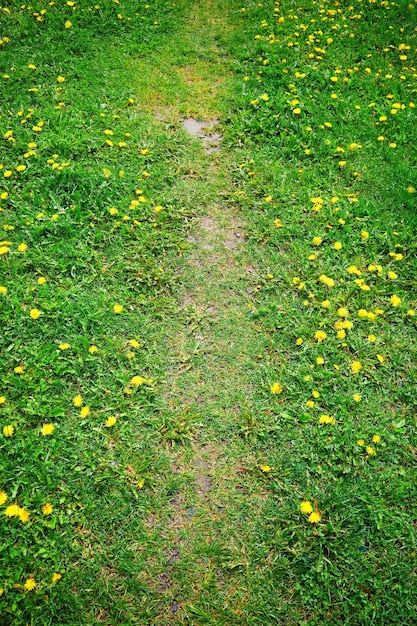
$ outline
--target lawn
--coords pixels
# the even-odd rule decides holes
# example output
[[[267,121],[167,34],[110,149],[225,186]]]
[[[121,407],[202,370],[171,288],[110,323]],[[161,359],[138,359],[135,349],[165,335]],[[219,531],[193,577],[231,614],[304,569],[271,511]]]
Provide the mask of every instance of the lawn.
[[[0,365],[0,622],[6,626],[185,624],[261,625],[274,624],[414,624],[416,611],[416,418],[417,52],[416,5],[400,1],[317,2],[212,0],[72,2],[36,0],[31,6],[12,1],[0,8],[0,141],[0,229],[1,360]],[[181,121],[188,116],[213,122],[222,135],[221,150],[207,154],[199,140],[186,134]]]

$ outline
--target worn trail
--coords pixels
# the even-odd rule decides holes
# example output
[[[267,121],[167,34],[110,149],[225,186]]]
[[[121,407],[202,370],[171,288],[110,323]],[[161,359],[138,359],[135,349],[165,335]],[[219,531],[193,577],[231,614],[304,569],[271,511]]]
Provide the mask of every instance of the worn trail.
[[[190,166],[183,191],[196,197],[197,209],[201,216],[192,226],[188,240],[188,249],[180,263],[181,283],[178,293],[177,309],[162,340],[161,350],[165,351],[167,366],[165,382],[162,386],[159,409],[163,418],[167,452],[178,487],[172,495],[166,517],[152,516],[147,520],[149,532],[157,537],[159,556],[150,566],[148,574],[161,601],[157,624],[184,620],[188,615],[198,614],[197,623],[209,623],[226,608],[236,604],[236,623],[240,623],[241,605],[250,602],[249,558],[242,536],[255,532],[257,518],[250,515],[252,510],[260,511],[268,496],[262,489],[248,486],[247,474],[258,463],[242,435],[252,418],[253,372],[260,345],[253,337],[252,303],[256,288],[256,272],[247,259],[243,224],[235,203],[234,189],[229,172],[230,157],[222,147],[219,102],[226,93],[231,75],[229,62],[218,42],[232,23],[230,16],[215,17],[223,8],[214,0],[192,4],[192,12],[181,36],[188,51],[186,63],[174,58],[169,66],[161,69],[181,78],[184,89],[177,90],[177,97],[163,90],[155,93],[155,103],[143,102],[144,106],[153,106],[160,123],[174,125],[196,143],[196,159]],[[164,62],[164,50],[159,61],[155,59],[155,67]],[[213,592],[216,606],[211,607]]]

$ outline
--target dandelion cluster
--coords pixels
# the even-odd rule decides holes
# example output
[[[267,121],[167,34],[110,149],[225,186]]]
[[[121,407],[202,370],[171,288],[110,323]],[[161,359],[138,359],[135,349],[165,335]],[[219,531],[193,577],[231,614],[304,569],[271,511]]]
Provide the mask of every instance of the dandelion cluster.
[[[251,53],[242,58],[242,114],[239,122],[248,140],[237,175],[242,182],[236,200],[250,211],[249,228],[254,239],[265,245],[265,285],[259,286],[258,305],[271,340],[270,354],[265,365],[270,401],[278,417],[300,425],[289,427],[288,441],[294,458],[303,457],[307,473],[316,477],[315,495],[327,510],[336,510],[326,476],[356,476],[358,485],[382,456],[396,453],[407,442],[399,442],[404,421],[397,412],[412,418],[407,407],[416,352],[415,331],[416,293],[411,280],[415,273],[415,151],[416,131],[415,96],[417,85],[415,5],[358,0],[349,5],[305,1],[296,6],[286,1],[265,4],[247,3],[241,17],[252,40]],[[322,518],[307,500],[300,507],[315,525]],[[260,140],[258,152],[248,143]]]
[[[1,7],[2,91],[4,95],[0,109],[0,230],[0,292],[2,325],[0,379],[0,490],[0,527],[13,557],[4,553],[0,565],[0,594],[13,604],[22,592],[43,597],[68,569],[68,557],[57,536],[74,537],[81,518],[77,492],[66,487],[72,468],[92,465],[97,445],[120,445],[128,419],[150,404],[156,390],[156,381],[147,374],[150,367],[143,327],[150,324],[144,311],[169,282],[165,250],[173,249],[184,220],[170,199],[171,182],[165,180],[154,164],[160,157],[148,119],[138,108],[127,77],[108,87],[104,77],[90,63],[94,54],[106,64],[109,41],[124,40],[126,51],[135,42],[158,36],[161,23],[174,17],[171,7],[137,6],[128,1],[106,0],[95,5],[77,1],[53,2],[41,0],[34,5],[17,3]],[[33,45],[21,48],[22,33]],[[78,57],[73,50],[89,50]],[[43,543],[42,560],[37,556]]]

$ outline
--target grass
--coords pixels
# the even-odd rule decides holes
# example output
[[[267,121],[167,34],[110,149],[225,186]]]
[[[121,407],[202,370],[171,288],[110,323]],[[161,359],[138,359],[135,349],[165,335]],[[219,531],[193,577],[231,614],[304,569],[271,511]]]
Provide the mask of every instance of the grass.
[[[335,4],[218,1],[135,4],[130,2],[50,3],[39,1],[31,7],[9,2],[1,11],[3,100],[0,121],[3,148],[0,173],[1,277],[1,495],[0,606],[4,625],[174,624],[412,624],[415,618],[415,309],[416,87],[414,6],[404,2]],[[180,127],[183,116],[222,121],[223,149],[210,155]]]

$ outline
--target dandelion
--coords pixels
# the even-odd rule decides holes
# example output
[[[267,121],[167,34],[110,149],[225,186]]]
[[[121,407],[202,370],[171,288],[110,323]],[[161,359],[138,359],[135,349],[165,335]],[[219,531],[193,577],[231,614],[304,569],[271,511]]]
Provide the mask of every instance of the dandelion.
[[[381,438],[382,437],[378,434],[374,434],[372,438],[372,442],[376,444],[380,442]]]
[[[260,467],[261,471],[265,473],[269,473],[272,469],[269,465],[261,465]]]
[[[318,246],[319,245],[322,243],[322,239],[319,237],[314,237],[312,241],[313,244]]]
[[[13,505],[9,505],[4,511],[4,514],[8,517],[17,517],[19,516],[20,508],[18,505],[14,504]]]
[[[365,241],[369,238],[369,232],[368,232],[364,230],[361,233],[361,238],[364,242]]]
[[[27,244],[23,243],[22,243],[20,244],[19,244],[18,248],[17,248],[19,252],[26,252],[28,248]]]
[[[356,402],[360,402],[362,398],[361,394],[357,393],[352,396],[354,401]]]
[[[113,309],[114,313],[118,314],[122,313],[123,309],[123,306],[119,304],[115,304],[114,306],[113,304]]]
[[[323,363],[325,362],[323,357],[317,357],[316,359],[316,363],[319,365],[325,364]]]
[[[358,439],[357,441],[357,445],[362,446],[366,443],[365,442],[363,439]]]
[[[351,365],[351,369],[353,374],[357,374],[362,368],[362,364],[357,360],[354,360]]]
[[[28,591],[33,591],[35,588],[37,583],[35,581],[33,577],[29,577],[25,582],[23,588]]]
[[[12,425],[7,425],[3,427],[3,435],[6,437],[11,437],[13,434],[15,429],[14,428]]]
[[[321,515],[319,511],[314,511],[309,515],[308,520],[311,523],[319,523],[321,520]]]
[[[319,280],[329,287],[333,287],[335,285],[335,281],[333,279],[328,277],[324,274],[322,274],[319,278]]]
[[[90,408],[87,406],[83,407],[82,407],[80,411],[80,417],[83,418],[88,417],[88,416],[90,413]]]
[[[52,434],[54,432],[55,428],[55,427],[53,424],[49,423],[42,425],[41,433],[43,436],[47,436]]]
[[[82,396],[78,394],[74,397],[72,402],[75,407],[81,407],[83,403],[83,401]]]
[[[318,342],[322,342],[327,336],[327,333],[319,330],[320,331],[316,331],[314,336],[315,338]]]
[[[53,513],[53,508],[51,504],[50,503],[46,503],[46,504],[42,506],[42,511],[43,515],[47,516]]]
[[[93,345],[91,345],[88,350],[89,353],[92,354],[93,354],[99,351],[99,348],[97,346]]]
[[[41,313],[39,310],[35,308],[30,311],[30,316],[33,320],[37,320],[40,317]]]
[[[69,20],[68,20],[64,23],[64,27],[67,29],[71,28],[72,26],[72,22]]]
[[[376,453],[375,449],[371,446],[367,446],[366,448],[366,452],[371,456],[375,455]]]
[[[58,347],[59,347],[60,350],[65,351],[67,350],[72,346],[68,343],[60,343]]]
[[[105,423],[105,426],[109,428],[110,427],[114,426],[116,424],[117,418],[114,416],[109,416]]]
[[[58,581],[62,578],[62,574],[58,573],[54,573],[52,577],[52,583],[54,583]]]
[[[2,491],[0,493],[0,506],[4,504],[8,499],[8,497],[6,493]]]
[[[276,395],[280,394],[283,390],[282,386],[278,383],[274,383],[270,388],[271,393]]]
[[[303,341],[304,340],[300,337],[296,339],[296,345],[298,345],[298,346],[302,345]]]
[[[39,285],[42,285],[46,283],[46,278],[44,277],[39,277],[37,281]]]
[[[309,514],[313,512],[313,508],[311,502],[309,501],[302,501],[300,504],[300,511],[305,514]]]
[[[390,299],[391,304],[395,307],[399,306],[401,303],[401,299],[396,295],[392,295]]]
[[[127,344],[128,343],[132,348],[139,348],[140,346],[139,342],[138,341],[133,339],[134,340],[128,340]]]
[[[335,418],[333,416],[325,415],[321,415],[318,421],[319,421],[319,424],[330,424],[334,425],[336,422]]]
[[[61,84],[64,82],[65,82],[65,77],[64,77],[60,75],[60,76],[57,77],[57,82]]]
[[[333,248],[337,251],[341,250],[342,248],[343,247],[341,242],[336,242],[333,244]]]
[[[30,514],[28,511],[23,508],[20,508],[19,506],[19,512],[18,514],[19,518],[22,523],[27,523],[28,519],[29,521]]]

